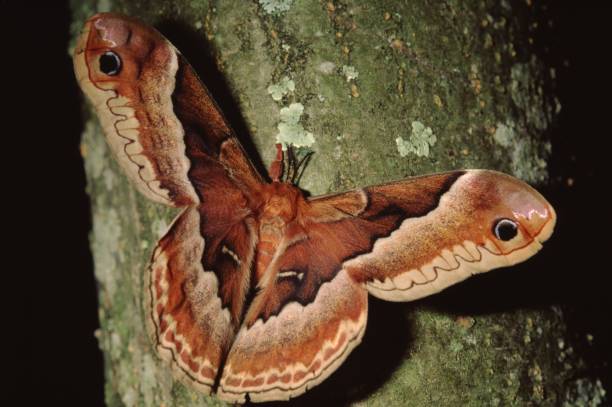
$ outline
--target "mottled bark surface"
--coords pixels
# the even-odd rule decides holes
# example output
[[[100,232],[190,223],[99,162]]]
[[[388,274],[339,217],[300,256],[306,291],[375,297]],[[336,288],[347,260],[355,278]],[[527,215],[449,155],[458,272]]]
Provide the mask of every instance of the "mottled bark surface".
[[[273,0],[245,1],[74,1],[74,36],[86,17],[98,11],[116,11],[136,16],[160,28],[194,64],[213,92],[229,93],[232,98],[219,100],[243,138],[269,164],[277,137],[309,144],[315,152],[299,186],[316,195],[431,172],[461,168],[490,168],[505,171],[535,184],[547,182],[546,160],[551,149],[546,134],[560,105],[547,92],[553,73],[543,68],[529,42],[535,22],[529,2],[481,1],[402,2]],[[521,282],[547,264],[532,260],[521,267],[502,271],[503,279],[486,275],[428,300],[396,305],[373,300],[365,340],[333,377],[294,402],[308,405],[320,400],[353,405],[558,405],[596,396],[598,386],[577,380],[579,370],[567,340],[561,313],[549,304],[534,306],[521,302],[521,293],[511,273],[521,274]],[[142,297],[144,273],[153,247],[176,213],[145,200],[129,185],[110,155],[96,120],[91,116],[85,127],[82,150],[85,159],[93,217],[91,241],[99,290],[101,328],[97,335],[105,356],[107,405],[192,406],[222,404],[213,397],[202,396],[173,381],[169,371],[157,359],[144,332]],[[495,306],[497,296],[505,300]]]

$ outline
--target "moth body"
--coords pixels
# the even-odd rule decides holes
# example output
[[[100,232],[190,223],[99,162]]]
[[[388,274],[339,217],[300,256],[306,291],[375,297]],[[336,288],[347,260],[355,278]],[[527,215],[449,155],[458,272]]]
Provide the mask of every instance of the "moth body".
[[[301,234],[301,227],[297,219],[298,208],[303,207],[305,202],[302,192],[292,184],[276,181],[262,186],[262,199],[263,203],[257,213],[258,227],[258,240],[256,254],[255,283],[259,286],[264,279],[265,273],[278,251],[295,239]],[[276,276],[268,276],[269,279]]]

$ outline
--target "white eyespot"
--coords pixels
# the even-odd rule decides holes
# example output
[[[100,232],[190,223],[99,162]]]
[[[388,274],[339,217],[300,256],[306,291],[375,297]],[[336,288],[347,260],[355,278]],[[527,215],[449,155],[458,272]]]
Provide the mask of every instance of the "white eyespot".
[[[517,235],[518,231],[518,225],[515,221],[505,218],[495,221],[493,228],[493,232],[497,239],[504,241],[508,241],[513,239]]]
[[[119,55],[112,51],[107,51],[99,57],[99,67],[100,71],[107,75],[112,76],[118,75],[122,67],[122,63]]]

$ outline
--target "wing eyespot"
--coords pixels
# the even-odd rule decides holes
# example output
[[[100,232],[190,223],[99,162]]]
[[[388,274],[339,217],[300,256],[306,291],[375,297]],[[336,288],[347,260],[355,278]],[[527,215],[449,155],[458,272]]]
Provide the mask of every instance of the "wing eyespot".
[[[101,72],[109,76],[115,76],[119,74],[121,70],[122,66],[121,57],[120,59],[119,55],[112,51],[107,51],[99,57],[99,68]]]
[[[496,238],[502,241],[509,241],[513,239],[518,233],[518,225],[515,221],[505,218],[496,221],[493,226],[493,232]]]

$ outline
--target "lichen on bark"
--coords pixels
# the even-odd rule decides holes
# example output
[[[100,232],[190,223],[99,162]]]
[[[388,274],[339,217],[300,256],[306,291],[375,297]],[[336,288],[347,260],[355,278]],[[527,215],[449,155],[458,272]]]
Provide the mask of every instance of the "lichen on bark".
[[[73,1],[75,36],[84,19],[95,12],[112,10],[139,17],[152,25],[173,20],[207,44],[244,119],[248,132],[266,164],[272,160],[283,109],[298,104],[304,108],[298,124],[314,136],[314,155],[299,185],[315,195],[426,173],[461,168],[491,168],[509,172],[531,182],[544,182],[550,146],[545,134],[560,106],[543,88],[549,79],[536,54],[528,47],[531,23],[528,4],[505,1],[376,2],[364,1],[203,1]],[[335,375],[296,402],[305,404],[333,396],[337,403],[363,405],[556,405],[569,395],[563,388],[576,364],[571,354],[560,357],[558,341],[566,332],[559,310],[546,306],[536,309],[508,309],[464,315],[439,310],[435,298],[411,304],[387,304],[372,299],[368,330],[364,342]],[[143,280],[150,254],[161,232],[177,212],[145,201],[127,182],[109,154],[96,120],[90,116],[82,139],[93,218],[91,242],[99,288],[101,326],[97,336],[105,356],[107,405],[112,406],[169,405],[194,406],[223,404],[214,398],[202,396],[173,381],[169,372],[155,357],[145,334],[142,301]],[[409,142],[414,121],[430,129],[436,140],[424,155],[398,152],[398,138]],[[268,90],[284,82],[283,88]]]

